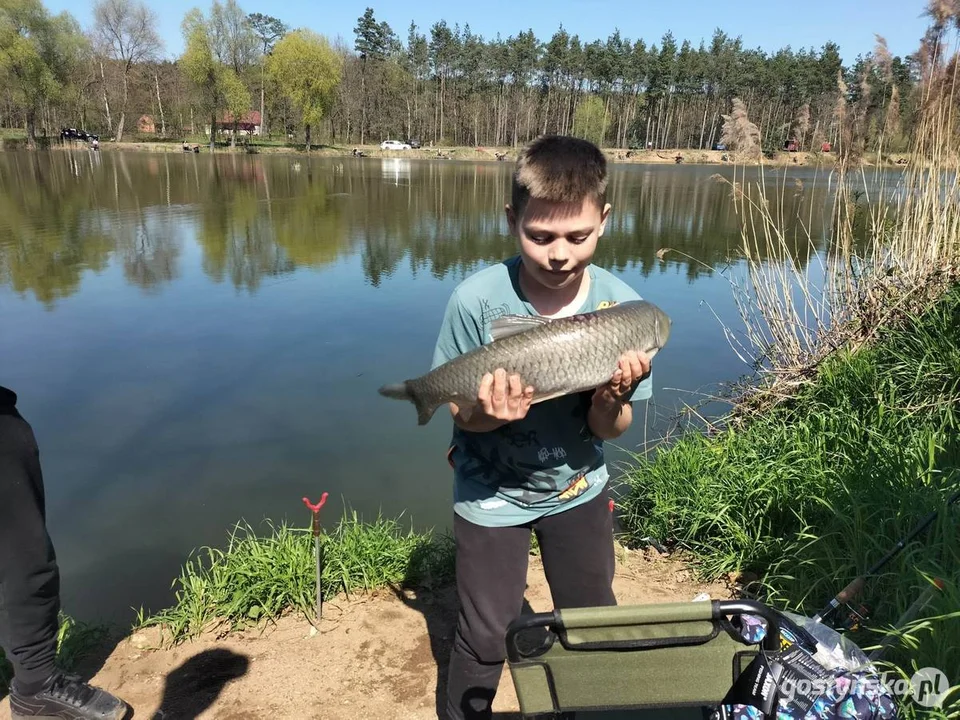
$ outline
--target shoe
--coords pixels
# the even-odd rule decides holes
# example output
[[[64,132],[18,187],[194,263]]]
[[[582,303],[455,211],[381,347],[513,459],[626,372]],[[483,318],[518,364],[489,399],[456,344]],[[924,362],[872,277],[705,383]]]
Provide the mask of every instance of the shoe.
[[[45,720],[120,720],[125,717],[129,709],[125,702],[101,689],[82,682],[78,676],[59,672],[54,674],[41,690],[32,696],[17,692],[15,679],[10,688],[10,704],[12,720],[27,720],[31,718]]]

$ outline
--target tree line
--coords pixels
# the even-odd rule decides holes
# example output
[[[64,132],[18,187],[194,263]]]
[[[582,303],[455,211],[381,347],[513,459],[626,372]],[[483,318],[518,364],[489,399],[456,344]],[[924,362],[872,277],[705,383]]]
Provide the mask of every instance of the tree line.
[[[708,42],[680,41],[668,30],[657,43],[629,39],[616,30],[605,39],[585,39],[561,26],[548,38],[538,38],[531,29],[489,39],[440,19],[425,29],[411,22],[403,37],[369,7],[357,21],[352,45],[305,29],[291,29],[281,18],[242,9],[235,0],[214,0],[207,10],[191,9],[182,20],[183,54],[165,58],[155,13],[141,0],[94,0],[93,25],[85,29],[67,12],[52,16],[39,0],[0,0],[0,127],[24,128],[32,144],[38,133],[56,135],[61,127],[80,127],[120,141],[131,136],[137,118],[149,114],[156,137],[171,138],[205,135],[209,128],[225,125],[232,142],[246,113],[259,112],[261,134],[304,143],[370,144],[386,138],[415,139],[425,145],[518,146],[544,133],[569,133],[588,138],[604,146],[709,149],[721,142],[732,149],[780,148],[794,140],[799,150],[818,149],[825,143],[904,150],[913,128],[919,72],[918,56],[892,57],[879,36],[876,49],[844,67],[837,44],[828,41],[818,49],[784,48],[772,53],[745,47],[742,40],[717,28]],[[848,141],[854,123],[857,142]]]

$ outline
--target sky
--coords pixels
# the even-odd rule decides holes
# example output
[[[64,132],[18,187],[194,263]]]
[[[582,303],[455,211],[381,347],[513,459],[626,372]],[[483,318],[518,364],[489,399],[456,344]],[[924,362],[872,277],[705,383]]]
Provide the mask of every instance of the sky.
[[[904,56],[915,51],[926,27],[925,0],[809,0],[805,3],[764,0],[735,0],[726,4],[710,0],[514,0],[482,0],[478,2],[445,2],[438,0],[339,0],[335,2],[237,0],[245,13],[259,12],[277,17],[292,28],[307,27],[332,39],[339,36],[352,47],[356,22],[367,6],[373,7],[377,21],[386,21],[405,42],[411,19],[429,39],[429,27],[443,18],[449,26],[469,24],[472,32],[490,40],[500,33],[503,38],[531,28],[540,40],[547,40],[560,25],[583,41],[607,38],[617,28],[624,37],[658,44],[665,32],[672,31],[679,45],[686,38],[696,47],[702,39],[707,45],[716,27],[733,37],[741,36],[745,47],[773,52],[783,47],[819,49],[827,40],[839,44],[844,64],[851,64],[858,54],[868,54],[876,44],[875,33],[884,36],[893,55]],[[197,6],[207,15],[211,0],[167,0],[161,4],[146,1],[157,13],[166,57],[175,58],[184,48],[179,24],[188,10]],[[91,25],[93,0],[42,0],[51,12],[70,11],[85,29]]]

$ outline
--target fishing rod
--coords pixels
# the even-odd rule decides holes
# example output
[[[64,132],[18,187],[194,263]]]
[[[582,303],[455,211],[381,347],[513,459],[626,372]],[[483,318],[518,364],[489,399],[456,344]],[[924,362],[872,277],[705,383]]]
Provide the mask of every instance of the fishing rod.
[[[854,622],[858,623],[863,619],[866,609],[861,605],[859,612],[851,609],[849,603],[861,593],[868,578],[876,573],[902,551],[910,541],[926,529],[940,513],[940,508],[933,511],[920,522],[909,534],[899,541],[887,554],[864,573],[853,580],[826,604],[813,618],[814,622],[821,623],[830,616],[842,605],[846,605],[855,618]],[[944,509],[960,500],[960,490],[956,490],[947,500]]]
[[[933,582],[911,605],[895,623],[892,631],[888,632],[879,645],[868,657],[869,661],[874,662],[880,659],[893,644],[898,633],[902,633],[904,629],[932,600],[935,594],[943,590],[945,582],[939,578],[934,578]]]

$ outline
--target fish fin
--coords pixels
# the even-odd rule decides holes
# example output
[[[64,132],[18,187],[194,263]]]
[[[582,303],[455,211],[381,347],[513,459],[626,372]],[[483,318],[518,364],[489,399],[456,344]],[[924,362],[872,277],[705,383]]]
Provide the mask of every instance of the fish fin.
[[[551,319],[538,316],[506,315],[491,321],[490,333],[494,341],[538,327],[551,323]]]
[[[414,403],[416,408],[418,419],[418,425],[421,426],[425,425],[429,422],[439,406],[429,407],[418,398],[414,398]]]
[[[561,390],[550,394],[545,395],[541,397],[536,397],[532,400],[531,404],[535,404],[560,397],[570,393],[566,391]]]

